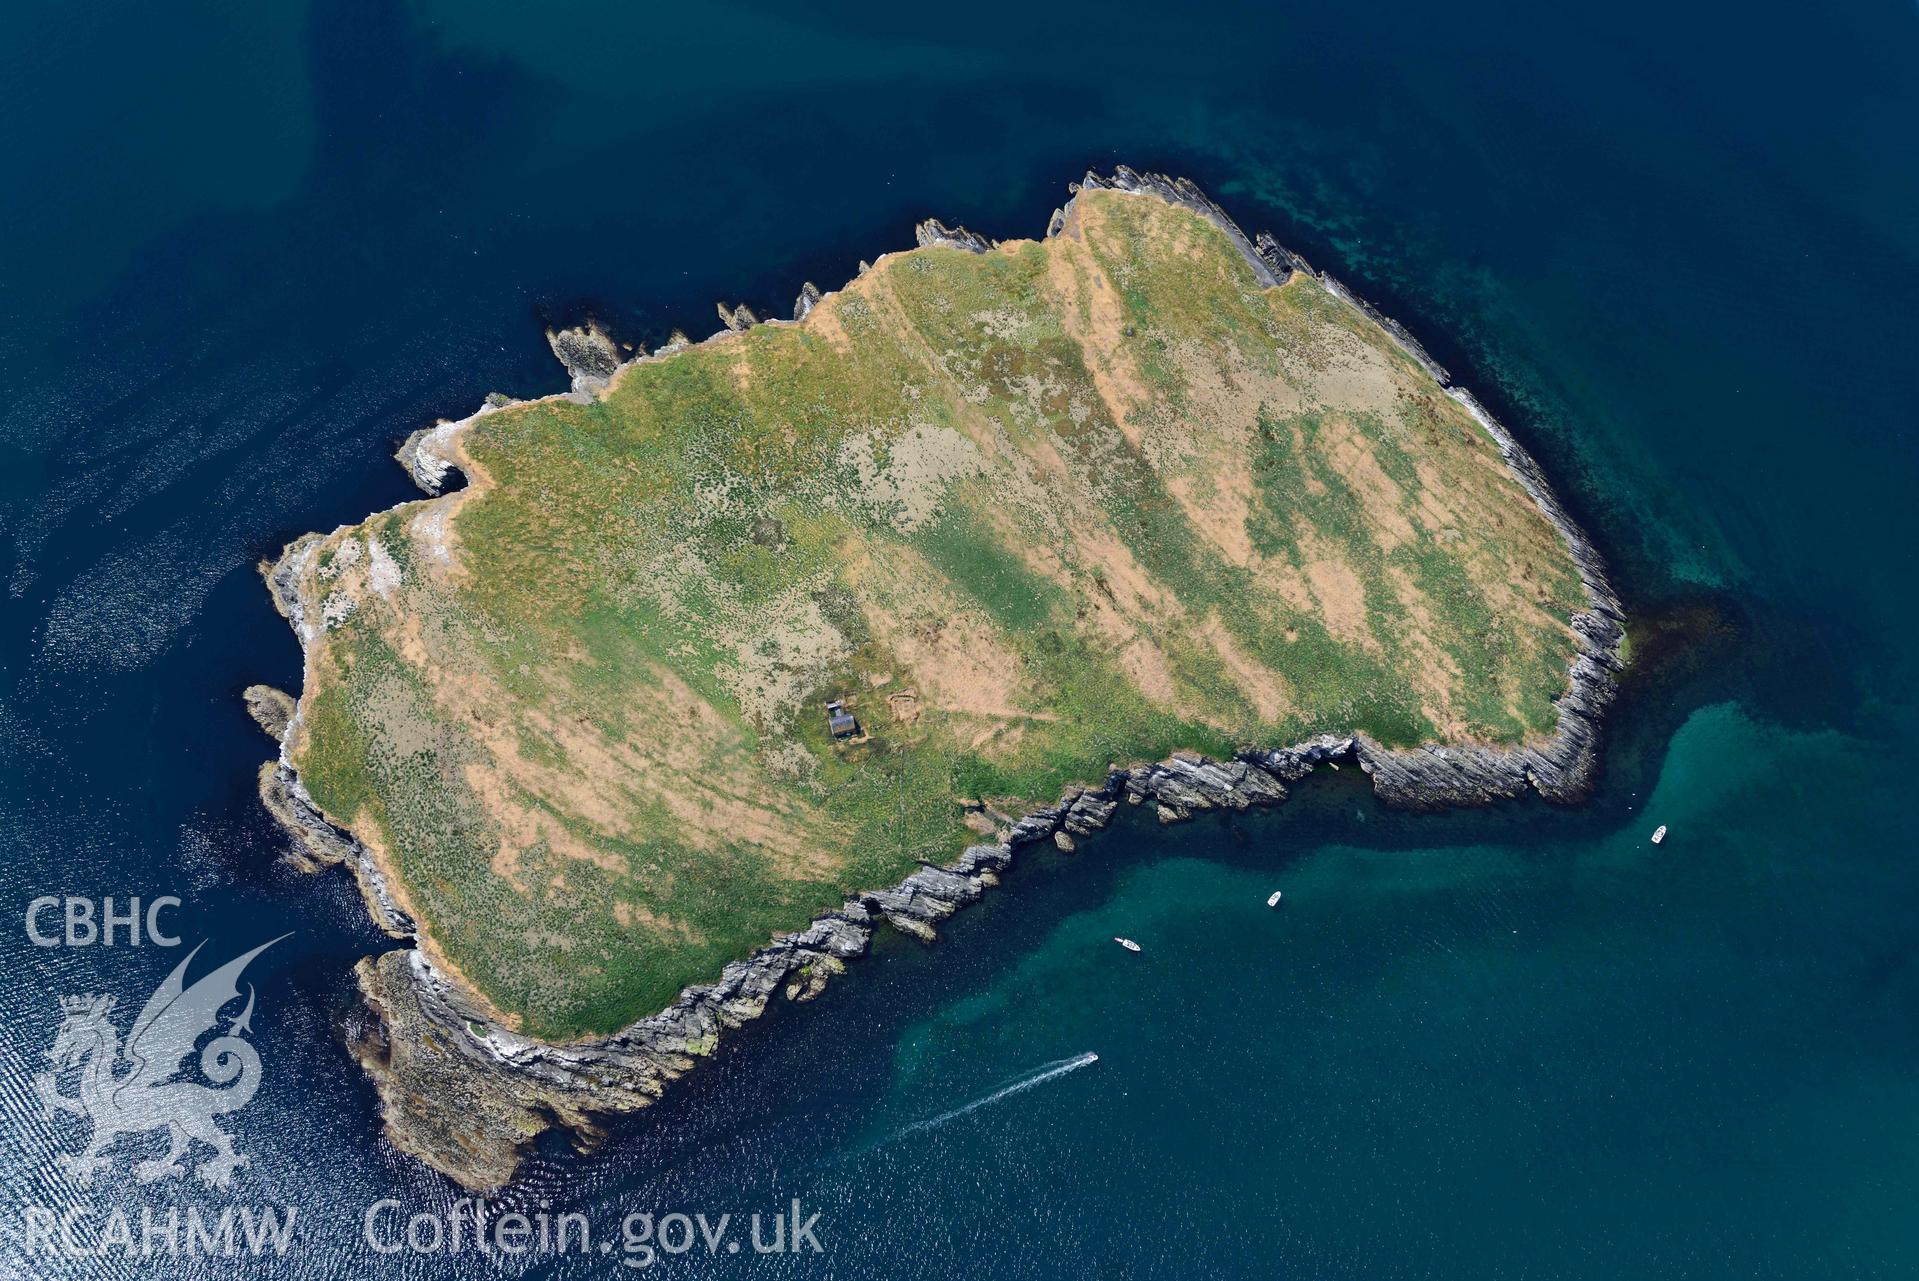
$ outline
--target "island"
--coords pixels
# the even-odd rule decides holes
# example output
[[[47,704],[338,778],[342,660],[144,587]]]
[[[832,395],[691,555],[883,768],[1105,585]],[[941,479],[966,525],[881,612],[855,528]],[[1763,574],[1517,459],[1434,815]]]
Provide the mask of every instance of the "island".
[[[805,285],[790,321],[721,305],[719,333],[626,351],[594,326],[551,334],[572,390],[527,403],[496,396],[469,418],[416,431],[399,456],[430,496],[293,544],[263,572],[305,650],[298,700],[250,690],[249,705],[282,746],[260,789],[306,861],[351,868],[379,925],[408,944],[362,962],[357,977],[375,1018],[354,1046],[377,1083],[391,1140],[472,1189],[508,1182],[530,1137],[557,1123],[590,1145],[605,1117],[644,1107],[774,999],[808,1000],[864,949],[881,921],[924,939],[1035,842],[1071,851],[1133,803],[1173,822],[1201,811],[1273,805],[1320,762],[1356,762],[1385,802],[1432,809],[1538,792],[1568,802],[1588,791],[1624,639],[1622,611],[1598,558],[1517,442],[1402,329],[1264,234],[1250,238],[1191,183],[1122,169],[1078,182],[1040,239],[997,242],[929,219],[911,250],[881,256],[835,293]]]

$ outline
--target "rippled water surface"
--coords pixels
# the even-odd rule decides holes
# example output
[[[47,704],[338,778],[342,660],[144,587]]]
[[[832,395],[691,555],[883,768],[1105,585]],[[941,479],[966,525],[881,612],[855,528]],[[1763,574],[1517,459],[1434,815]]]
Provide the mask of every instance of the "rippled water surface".
[[[0,1274],[12,1276],[613,1276],[622,1260],[688,1276],[1907,1277],[1919,1272],[1919,963],[1915,963],[1911,539],[1919,295],[1919,13],[1911,5],[1087,4],[941,9],[866,5],[342,4],[53,7],[13,17],[0,68],[0,877],[12,924],[0,921]],[[359,1023],[350,966],[382,945],[345,880],[289,871],[252,792],[267,747],[237,701],[245,683],[297,684],[298,652],[252,569],[286,540],[411,496],[389,453],[406,431],[497,391],[537,395],[562,385],[540,329],[594,314],[630,340],[710,327],[717,297],[780,314],[806,278],[831,287],[932,214],[998,236],[1035,235],[1079,171],[1121,162],[1182,172],[1403,319],[1532,444],[1619,571],[1646,664],[1621,706],[1605,783],[1591,806],[1411,818],[1379,810],[1350,771],[1315,782],[1276,815],[1162,830],[1129,821],[1076,856],[1034,857],[931,949],[892,939],[813,1006],[779,1013],[585,1160],[548,1141],[498,1212],[585,1213],[608,1255],[376,1254],[361,1239],[366,1206],[446,1212],[454,1191],[378,1140],[375,1098],[344,1047]],[[35,948],[21,918],[35,896],[179,896],[178,933],[226,955],[291,930],[254,968],[266,1085],[229,1127],[250,1160],[229,1194],[108,1174],[81,1189],[53,1163],[85,1127],[44,1116],[33,1089],[68,993],[116,993],[121,1028],[179,958],[167,948]],[[283,1259],[50,1258],[30,1252],[29,1211],[154,1211],[292,1205],[298,1237]],[[715,1250],[624,1246],[623,1215],[735,1215]],[[743,1224],[798,1199],[825,1253],[757,1254]]]

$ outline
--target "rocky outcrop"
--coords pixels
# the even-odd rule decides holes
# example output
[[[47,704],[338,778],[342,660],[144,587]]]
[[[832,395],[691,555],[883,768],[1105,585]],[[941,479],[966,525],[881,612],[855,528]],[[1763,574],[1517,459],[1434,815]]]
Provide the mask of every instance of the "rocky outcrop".
[[[388,1135],[398,1145],[471,1189],[498,1188],[511,1178],[525,1142],[556,1123],[567,1128],[583,1146],[599,1136],[594,1118],[643,1108],[718,1047],[721,1034],[759,1016],[777,992],[799,1002],[813,998],[850,958],[864,952],[871,934],[871,913],[857,901],[845,907],[723,969],[716,983],[687,988],[671,1007],[602,1040],[580,1045],[555,1045],[519,1035],[497,1023],[477,1002],[438,973],[420,950],[399,950],[361,961],[355,974],[378,1023],[354,1048],[381,1095]],[[933,898],[922,895],[916,911],[936,912]]]
[[[526,1142],[545,1128],[561,1124],[584,1146],[598,1138],[595,1118],[644,1108],[718,1046],[725,1032],[761,1015],[773,998],[808,1001],[866,949],[880,920],[923,941],[935,939],[939,923],[992,887],[1020,851],[1040,843],[1070,852],[1111,823],[1122,805],[1151,805],[1161,822],[1281,804],[1292,786],[1323,764],[1358,763],[1382,802],[1417,809],[1486,804],[1533,790],[1555,802],[1576,801],[1589,791],[1597,768],[1601,720],[1615,694],[1624,615],[1597,553],[1563,510],[1530,454],[1405,331],[1263,232],[1250,238],[1190,181],[1118,168],[1109,177],[1090,173],[1072,190],[1113,189],[1153,196],[1199,212],[1234,243],[1265,287],[1307,273],[1372,318],[1457,399],[1493,438],[1509,468],[1566,541],[1585,587],[1589,607],[1572,619],[1578,650],[1550,740],[1511,748],[1427,746],[1393,750],[1362,736],[1323,735],[1278,749],[1245,749],[1224,762],[1180,752],[1165,761],[1112,770],[1098,786],[1072,789],[1057,802],[1013,819],[978,804],[973,815],[999,839],[969,847],[949,865],[924,865],[890,888],[867,891],[722,969],[715,982],[686,987],[672,1005],[607,1037],[560,1046],[518,1034],[433,964],[426,948],[399,949],[360,962],[356,975],[377,1023],[353,1047],[377,1084],[391,1141],[472,1189],[495,1189],[510,1180]],[[304,862],[352,870],[377,922],[397,938],[415,933],[370,850],[324,818],[284,762],[271,762],[260,771],[261,800],[292,836]],[[591,325],[548,335],[579,396],[606,386],[622,365],[611,339]],[[423,489],[437,494],[457,460],[458,423],[443,423],[411,435],[398,456]],[[305,644],[316,611],[299,596],[303,559],[316,543],[311,537],[291,544],[266,574],[276,602]],[[918,243],[989,253],[996,242],[930,218],[914,229]],[[299,711],[274,704],[260,722],[282,740],[298,726]],[[748,309],[719,307],[721,320],[734,331],[759,323]],[[1070,234],[1072,201],[1050,219],[1047,235]],[[809,281],[794,307],[802,320],[822,296]],[[688,345],[678,332],[653,360]]]
[[[384,932],[398,939],[414,938],[416,924],[402,908],[369,850],[359,841],[327,821],[298,782],[292,770],[281,762],[267,762],[261,766],[258,781],[259,795],[266,810],[295,841],[289,858],[304,870],[315,871],[327,866],[341,866],[352,872],[373,920]]]
[[[262,684],[247,686],[243,693],[243,699],[248,712],[261,729],[277,742],[283,738],[295,712],[295,701],[291,696],[276,688]]]
[[[443,422],[432,427],[416,430],[408,436],[396,452],[395,457],[418,486],[427,494],[437,496],[442,492],[448,472],[456,465],[439,447],[449,442],[452,435],[463,423]]]
[[[1226,235],[1251,266],[1261,286],[1272,287],[1283,283],[1295,268],[1296,257],[1278,247],[1271,237],[1262,235],[1258,240],[1249,239],[1233,220],[1190,180],[1155,174],[1140,174],[1125,166],[1118,166],[1109,177],[1089,171],[1080,182],[1069,187],[1070,191],[1105,189],[1152,195],[1200,214]]]
[[[716,304],[718,315],[725,328],[733,332],[742,332],[760,323],[758,317],[743,303],[729,310],[724,301]]]
[[[617,344],[597,323],[591,322],[585,326],[547,331],[548,344],[571,377],[573,394],[582,395],[603,390],[623,362]]]
[[[430,427],[419,429],[410,434],[395,453],[396,459],[425,493],[436,497],[444,491],[450,474],[462,471],[454,445],[458,437],[472,422],[486,415],[522,402],[501,393],[490,393],[477,411],[466,419],[439,422]]]
[[[961,227],[948,227],[938,219],[928,218],[915,226],[915,236],[919,247],[946,247],[979,254],[988,253],[996,247],[997,242]]]

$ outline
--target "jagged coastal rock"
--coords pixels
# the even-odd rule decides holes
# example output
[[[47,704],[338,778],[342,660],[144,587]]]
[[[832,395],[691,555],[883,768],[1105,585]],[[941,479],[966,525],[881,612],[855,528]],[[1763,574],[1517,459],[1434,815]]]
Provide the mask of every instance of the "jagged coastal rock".
[[[1370,317],[1487,432],[1514,478],[1557,532],[1574,564],[1587,606],[1570,620],[1576,650],[1550,737],[1509,747],[1444,746],[1389,748],[1363,735],[1320,735],[1296,744],[1245,748],[1225,760],[1180,751],[1158,762],[1111,768],[1097,786],[1078,787],[1030,813],[996,816],[982,803],[967,816],[987,837],[944,865],[923,865],[895,884],[861,891],[808,924],[724,965],[710,981],[686,987],[668,1007],[608,1035],[560,1045],[515,1031],[437,962],[405,895],[366,844],[326,819],[284,755],[307,707],[262,686],[247,690],[248,709],[284,751],[260,772],[261,800],[290,834],[305,865],[341,865],[354,874],[376,923],[393,937],[421,941],[362,961],[356,975],[377,1025],[352,1048],[377,1084],[391,1141],[471,1189],[496,1189],[511,1179],[525,1144],[545,1127],[563,1125],[585,1146],[598,1139],[595,1118],[642,1109],[717,1048],[726,1032],[759,1016],[772,1000],[808,1001],[866,949],[879,922],[931,942],[940,921],[981,896],[1024,849],[1097,850],[1087,843],[1126,805],[1151,806],[1162,823],[1283,803],[1290,787],[1327,762],[1358,764],[1383,802],[1416,810],[1486,804],[1533,790],[1554,802],[1576,802],[1589,792],[1597,768],[1601,721],[1616,691],[1625,616],[1596,551],[1567,515],[1526,450],[1398,326],[1263,233],[1251,238],[1190,182],[1120,168],[1110,175],[1088,174],[1072,192],[1111,190],[1150,196],[1191,211],[1222,232],[1268,289],[1302,273]],[[315,600],[307,586],[321,539],[311,535],[290,545],[266,574],[275,601],[306,647],[326,625],[327,600]],[[603,391],[627,363],[604,331],[589,325],[548,335],[578,398]],[[471,419],[415,431],[397,456],[425,492],[438,495],[459,463],[458,440]],[[931,218],[914,228],[918,244],[991,255],[997,242]],[[718,306],[726,332],[763,324],[744,306]],[[809,282],[794,306],[796,323],[818,308],[824,295]],[[1074,206],[1070,201],[1048,223],[1048,238],[1068,233]],[[645,361],[688,347],[678,334],[673,341]],[[513,402],[483,405],[475,419]]]
[[[916,243],[921,247],[946,247],[977,254],[988,253],[996,246],[996,242],[960,227],[948,227],[938,219],[928,218],[915,227]]]
[[[247,686],[243,693],[243,699],[249,714],[265,733],[277,741],[283,737],[295,711],[295,700],[283,691],[263,684]]]
[[[595,322],[584,326],[552,331],[547,334],[549,345],[569,374],[574,394],[584,394],[603,389],[622,363],[617,345]]]

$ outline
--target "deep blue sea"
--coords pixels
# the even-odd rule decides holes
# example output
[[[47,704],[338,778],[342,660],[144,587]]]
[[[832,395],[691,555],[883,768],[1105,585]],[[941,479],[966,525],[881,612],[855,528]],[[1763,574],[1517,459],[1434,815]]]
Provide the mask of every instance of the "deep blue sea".
[[[1617,570],[1643,661],[1618,709],[1603,787],[1591,804],[1413,818],[1381,810],[1350,771],[1312,783],[1275,815],[1161,831],[1127,825],[1074,856],[1033,857],[931,948],[892,938],[818,1002],[770,1017],[587,1159],[548,1141],[495,1212],[583,1212],[611,1239],[627,1213],[767,1216],[799,1198],[824,1253],[654,1252],[648,1276],[880,1278],[1851,1278],[1919,1276],[1919,885],[1913,512],[1919,457],[1919,9],[1909,0],[1520,4],[1500,0],[1002,4],[337,2],[19,7],[0,35],[0,1198],[0,1275],[11,1277],[614,1277],[647,1255],[378,1254],[361,1239],[367,1205],[442,1212],[454,1189],[379,1140],[375,1096],[343,1044],[360,1020],[349,969],[382,945],[346,879],[292,872],[253,792],[268,746],[238,701],[246,683],[298,684],[298,651],[253,568],[288,540],[413,496],[390,452],[407,431],[505,393],[560,390],[541,329],[594,316],[630,340],[712,329],[716,298],[783,315],[803,279],[832,288],[931,214],[1000,237],[1038,234],[1072,178],[1119,162],[1182,173],[1406,322],[1535,449]],[[117,993],[124,1019],[179,960],[179,949],[34,947],[23,918],[37,896],[182,898],[167,922],[222,956],[293,930],[253,968],[266,1087],[230,1127],[250,1161],[229,1195],[108,1175],[80,1190],[53,1163],[86,1129],[44,1116],[31,1090],[70,993]],[[293,1205],[298,1237],[283,1259],[50,1258],[31,1241],[29,1211],[74,1209],[82,1245],[108,1211]]]

